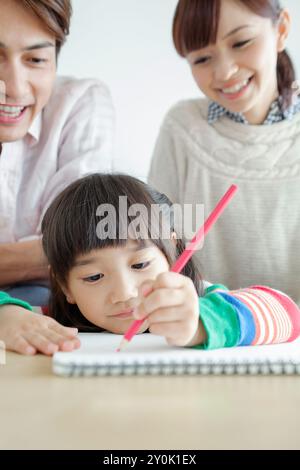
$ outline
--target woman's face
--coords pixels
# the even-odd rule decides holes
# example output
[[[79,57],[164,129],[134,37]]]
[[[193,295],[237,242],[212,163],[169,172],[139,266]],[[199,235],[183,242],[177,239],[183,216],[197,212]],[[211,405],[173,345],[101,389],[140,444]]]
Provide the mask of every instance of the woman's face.
[[[124,334],[133,321],[133,309],[139,305],[142,297],[141,286],[145,281],[154,280],[161,273],[169,270],[169,265],[163,253],[152,243],[141,249],[136,241],[129,240],[125,246],[104,248],[95,250],[86,255],[79,256],[76,260],[75,266],[70,270],[66,287],[64,291],[68,302],[77,305],[84,317],[94,324],[108,331],[119,334]],[[145,325],[141,333],[148,327]]]
[[[0,106],[0,142],[11,142],[24,138],[34,119],[47,103],[50,97],[54,83],[56,71],[56,56],[55,37],[45,29],[43,25],[36,17],[26,10],[15,0],[0,0],[0,79],[1,83]]]
[[[241,3],[235,0],[227,0],[221,2],[220,20],[216,43],[201,49],[193,51],[187,55],[195,81],[201,90],[207,97],[233,112],[243,113],[250,124],[261,124],[266,117],[272,101],[278,96],[276,67],[278,52],[284,49],[284,43],[288,32],[289,22],[289,16],[287,12],[282,14],[283,23],[275,26],[270,19],[255,14]]]

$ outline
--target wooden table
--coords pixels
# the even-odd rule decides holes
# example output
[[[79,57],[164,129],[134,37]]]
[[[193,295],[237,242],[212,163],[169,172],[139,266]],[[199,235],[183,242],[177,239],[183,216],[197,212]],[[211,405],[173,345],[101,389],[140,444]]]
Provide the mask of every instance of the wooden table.
[[[300,377],[288,376],[172,376],[69,378],[55,377],[51,371],[51,358],[41,356],[27,357],[7,352],[5,365],[0,365],[0,449],[15,449],[162,449],[300,449]]]

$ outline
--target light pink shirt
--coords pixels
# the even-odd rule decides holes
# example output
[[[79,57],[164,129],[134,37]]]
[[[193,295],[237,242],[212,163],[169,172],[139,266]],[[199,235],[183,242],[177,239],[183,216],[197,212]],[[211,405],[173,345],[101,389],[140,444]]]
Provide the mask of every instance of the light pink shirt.
[[[27,134],[22,140],[11,143],[3,143],[0,159],[0,243],[22,241],[39,237],[41,233],[41,220],[47,208],[57,194],[71,182],[89,173],[111,171],[112,167],[114,124],[114,112],[109,92],[104,84],[95,80],[76,80],[72,78],[60,77],[56,82],[52,96],[41,114],[37,116]]]

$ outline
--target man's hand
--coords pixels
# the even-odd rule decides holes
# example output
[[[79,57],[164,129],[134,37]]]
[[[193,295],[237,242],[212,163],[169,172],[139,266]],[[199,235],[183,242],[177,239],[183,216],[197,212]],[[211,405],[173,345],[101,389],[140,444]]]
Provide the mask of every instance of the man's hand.
[[[0,286],[4,286],[21,282],[48,279],[48,264],[42,247],[42,243],[40,239],[35,240],[13,243],[0,244]]]

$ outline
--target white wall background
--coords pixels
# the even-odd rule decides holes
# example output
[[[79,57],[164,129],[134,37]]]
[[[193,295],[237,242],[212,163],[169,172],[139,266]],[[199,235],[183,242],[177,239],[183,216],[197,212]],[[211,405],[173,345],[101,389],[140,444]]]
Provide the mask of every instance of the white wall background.
[[[199,92],[194,84],[187,65],[176,53],[172,44],[171,33],[172,20],[177,0],[73,0],[73,15],[71,33],[60,57],[59,66],[59,74],[72,75],[80,78],[96,77],[104,81],[110,87],[117,116],[117,128],[115,152],[115,169],[144,178],[147,173],[154,145],[162,119],[170,106],[180,99],[197,96]],[[292,15],[293,24],[288,47],[298,71],[300,71],[300,0],[284,0],[284,5],[288,7]]]

